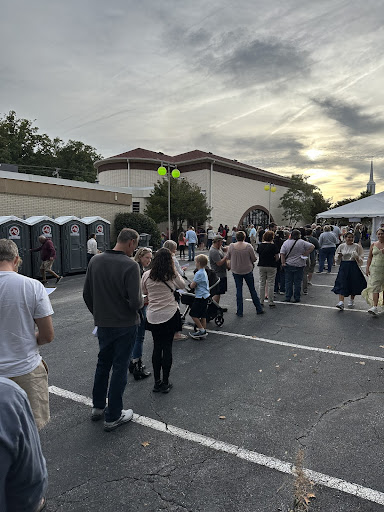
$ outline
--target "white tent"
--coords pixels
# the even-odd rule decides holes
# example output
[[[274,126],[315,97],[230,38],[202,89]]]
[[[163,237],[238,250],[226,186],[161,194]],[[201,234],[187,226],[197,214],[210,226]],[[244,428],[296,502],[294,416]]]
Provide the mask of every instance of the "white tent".
[[[381,223],[384,223],[384,192],[382,192],[377,194],[358,200],[336,208],[317,214],[317,218],[346,218],[351,222],[359,222],[363,218],[372,218],[372,233],[371,240],[373,241],[377,239],[375,234]]]

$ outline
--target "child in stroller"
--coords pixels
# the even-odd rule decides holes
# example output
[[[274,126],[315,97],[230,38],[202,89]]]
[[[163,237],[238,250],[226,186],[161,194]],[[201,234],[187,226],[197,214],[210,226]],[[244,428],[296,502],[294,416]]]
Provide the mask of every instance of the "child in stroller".
[[[207,322],[214,320],[216,325],[220,327],[224,322],[224,312],[220,305],[213,300],[211,296],[215,295],[214,291],[220,280],[217,276],[215,272],[208,267],[205,267],[208,277],[209,284],[210,296],[208,300],[207,313]],[[187,306],[181,318],[184,324],[186,316],[189,312],[195,298],[194,293],[189,288],[186,293],[181,294],[181,303]],[[185,278],[188,284],[190,281],[186,278]],[[195,328],[196,331],[196,325]]]

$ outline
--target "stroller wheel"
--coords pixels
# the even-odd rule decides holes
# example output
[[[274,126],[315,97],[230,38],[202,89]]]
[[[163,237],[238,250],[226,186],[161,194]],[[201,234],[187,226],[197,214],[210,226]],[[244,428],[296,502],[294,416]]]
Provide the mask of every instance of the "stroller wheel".
[[[217,316],[215,319],[215,324],[220,327],[221,326],[223,325],[224,321],[224,317],[222,316]]]

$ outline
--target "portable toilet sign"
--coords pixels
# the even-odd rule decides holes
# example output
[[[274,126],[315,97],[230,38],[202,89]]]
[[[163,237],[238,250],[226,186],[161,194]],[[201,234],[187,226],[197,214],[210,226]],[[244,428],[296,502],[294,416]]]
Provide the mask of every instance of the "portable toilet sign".
[[[73,224],[70,228],[70,235],[73,236],[80,236],[80,228],[78,224]]]
[[[18,226],[14,225],[12,225],[9,229],[9,234],[8,238],[11,239],[20,239],[20,230]]]
[[[19,266],[19,273],[29,277],[32,277],[32,261],[30,249],[31,248],[30,229],[29,225],[23,220],[14,216],[0,216],[0,238],[10,239],[17,245],[20,258],[23,260],[20,268]]]
[[[52,240],[56,251],[56,258],[52,268],[57,275],[62,275],[61,250],[61,238],[60,227],[55,220],[47,216],[32,216],[25,221],[30,227],[31,244],[33,248],[37,248],[40,244],[38,240],[39,236],[43,236]],[[32,277],[37,278],[41,277],[40,267],[41,265],[41,261],[40,252],[32,252]],[[47,275],[47,279],[51,276]]]
[[[86,255],[87,251],[87,237],[85,224],[78,218],[74,216],[62,216],[55,219],[60,226],[62,245],[62,266],[64,275],[85,272],[87,267],[87,259]]]
[[[110,249],[110,222],[103,218],[98,216],[92,217],[85,217],[80,220],[86,225],[87,229],[87,233],[88,239],[93,232],[96,235],[97,247],[99,251],[103,252],[108,249]]]

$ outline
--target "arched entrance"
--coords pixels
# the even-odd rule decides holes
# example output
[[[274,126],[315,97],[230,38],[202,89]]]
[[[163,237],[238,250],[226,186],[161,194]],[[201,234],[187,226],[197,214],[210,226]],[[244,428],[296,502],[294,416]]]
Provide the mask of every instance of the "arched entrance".
[[[239,225],[242,225],[245,229],[248,225],[252,224],[255,226],[260,226],[267,227],[269,219],[269,214],[268,210],[264,207],[260,205],[254,205],[247,210],[240,218]],[[270,219],[272,223],[274,220],[271,214]]]

